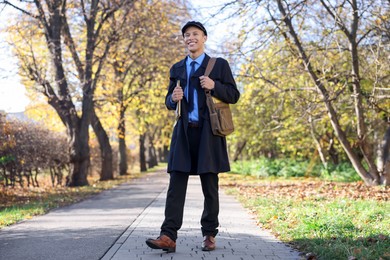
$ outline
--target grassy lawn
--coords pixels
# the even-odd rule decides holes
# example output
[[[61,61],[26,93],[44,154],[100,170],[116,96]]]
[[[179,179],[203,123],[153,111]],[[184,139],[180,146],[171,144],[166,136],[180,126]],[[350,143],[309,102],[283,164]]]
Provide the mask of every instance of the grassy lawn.
[[[220,185],[230,193],[236,195],[242,203],[246,207],[256,216],[258,225],[269,230],[281,240],[290,244],[300,251],[310,255],[309,259],[390,259],[390,189],[382,187],[367,187],[360,182],[344,183],[303,178],[299,179],[261,179],[253,176],[236,174],[220,174]]]

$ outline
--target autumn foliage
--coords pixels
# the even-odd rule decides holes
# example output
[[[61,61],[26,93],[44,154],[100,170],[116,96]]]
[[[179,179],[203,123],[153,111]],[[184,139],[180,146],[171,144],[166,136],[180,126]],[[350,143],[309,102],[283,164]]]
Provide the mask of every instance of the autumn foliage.
[[[66,138],[61,134],[50,131],[41,127],[35,123],[6,119],[4,115],[0,115],[0,179],[3,185],[14,187],[17,183],[21,186],[39,186],[37,177],[39,173],[50,173],[53,185],[62,184],[64,171],[68,168],[69,160]]]

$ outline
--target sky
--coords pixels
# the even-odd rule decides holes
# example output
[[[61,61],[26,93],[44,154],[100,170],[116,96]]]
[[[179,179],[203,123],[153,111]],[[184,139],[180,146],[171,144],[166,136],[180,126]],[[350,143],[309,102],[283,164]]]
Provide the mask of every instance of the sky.
[[[17,59],[13,55],[10,47],[7,43],[5,37],[5,33],[2,31],[7,22],[17,11],[9,7],[4,8],[4,6],[0,5],[0,111],[4,111],[10,113],[23,112],[30,101],[26,94],[25,87],[20,82],[20,78],[18,75]],[[199,21],[203,22],[208,32],[208,42],[209,46],[216,46],[229,37],[228,32],[229,25],[225,22],[221,22],[221,15],[216,18],[212,18],[213,14],[217,13],[221,5],[229,0],[194,0],[189,1],[193,8],[191,11],[193,19]]]
[[[24,94],[26,93],[24,86],[20,82],[20,78],[17,73],[18,71],[17,60],[12,54],[11,48],[9,46],[6,41],[4,33],[2,31],[7,23],[8,18],[13,15],[11,8],[7,8],[3,9],[0,5],[0,111],[13,112],[19,112],[24,111],[25,107],[28,105],[29,101],[28,97]]]

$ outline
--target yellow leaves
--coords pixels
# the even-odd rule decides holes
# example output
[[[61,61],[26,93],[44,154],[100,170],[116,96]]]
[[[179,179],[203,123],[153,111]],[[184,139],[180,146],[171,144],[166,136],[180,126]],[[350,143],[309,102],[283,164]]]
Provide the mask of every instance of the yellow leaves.
[[[42,125],[46,128],[54,132],[65,133],[65,127],[58,115],[56,111],[44,100],[39,97],[35,94],[36,95],[31,95],[30,98],[31,102],[27,107],[25,112],[27,116]]]
[[[94,94],[96,112],[108,134],[114,140],[121,138],[131,138],[134,133],[144,132],[153,127],[166,127],[167,118],[171,117],[164,104],[164,98],[168,81],[169,67],[180,57],[184,54],[180,41],[176,38],[172,37],[172,33],[180,32],[180,24],[175,21],[183,15],[187,16],[186,8],[179,3],[173,3],[169,1],[153,1],[141,0],[135,2],[128,14],[124,9],[118,11],[112,19],[108,19],[102,27],[96,43],[92,59],[93,66],[91,79],[95,80],[101,58],[107,55],[107,59],[103,67]],[[15,46],[14,51],[18,58],[21,65],[20,72],[22,80],[32,101],[26,112],[29,117],[43,124],[48,128],[55,131],[65,132],[65,127],[55,111],[47,103],[47,98],[40,93],[44,91],[42,83],[49,82],[53,86],[55,93],[59,93],[55,70],[42,25],[25,15],[21,15],[18,19],[13,19],[8,27],[9,39]],[[80,67],[85,69],[87,33],[79,2],[71,0],[66,3],[66,12],[67,20],[74,45],[75,53],[71,52],[69,45],[70,41],[66,34],[62,34],[61,53],[65,77],[70,95],[79,115],[83,93],[82,86],[85,79],[81,78]],[[118,135],[116,131],[119,121],[120,107],[127,107],[125,114],[126,125],[130,130]],[[108,53],[104,54],[106,45],[113,37],[110,36],[115,36]],[[95,29],[99,26],[102,13],[99,13]],[[80,66],[74,58],[76,54],[80,60]],[[176,13],[178,7],[184,11],[179,14]],[[34,5],[28,6],[35,13]]]
[[[388,15],[384,14],[380,15],[379,16],[376,20],[375,18],[375,24],[379,27],[383,26],[384,22],[387,21],[388,21],[389,17]]]

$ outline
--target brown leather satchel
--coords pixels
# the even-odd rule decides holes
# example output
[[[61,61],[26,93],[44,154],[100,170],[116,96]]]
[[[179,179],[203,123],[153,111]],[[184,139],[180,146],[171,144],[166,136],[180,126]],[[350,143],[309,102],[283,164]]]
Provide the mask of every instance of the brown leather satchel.
[[[233,123],[232,114],[228,103],[222,102],[222,101],[212,97],[210,91],[206,91],[206,101],[209,112],[211,129],[214,135],[224,137],[230,134],[234,131],[234,127]],[[216,58],[210,58],[204,75],[209,76],[216,62]]]

